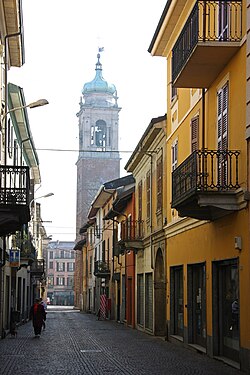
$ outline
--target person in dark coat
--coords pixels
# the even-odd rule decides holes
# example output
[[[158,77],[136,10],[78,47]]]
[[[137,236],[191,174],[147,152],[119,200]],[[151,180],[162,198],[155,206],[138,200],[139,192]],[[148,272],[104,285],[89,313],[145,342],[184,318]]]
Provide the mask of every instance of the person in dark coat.
[[[34,329],[35,337],[40,337],[43,323],[46,319],[46,313],[43,305],[41,304],[40,303],[39,299],[35,299],[35,303],[33,305],[30,310],[29,318],[32,319]]]

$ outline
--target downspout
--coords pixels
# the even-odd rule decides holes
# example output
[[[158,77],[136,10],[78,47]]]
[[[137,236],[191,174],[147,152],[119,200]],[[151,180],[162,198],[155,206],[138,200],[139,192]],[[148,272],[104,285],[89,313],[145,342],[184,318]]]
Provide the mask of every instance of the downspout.
[[[206,149],[205,148],[205,90],[206,89],[202,88],[202,150]]]

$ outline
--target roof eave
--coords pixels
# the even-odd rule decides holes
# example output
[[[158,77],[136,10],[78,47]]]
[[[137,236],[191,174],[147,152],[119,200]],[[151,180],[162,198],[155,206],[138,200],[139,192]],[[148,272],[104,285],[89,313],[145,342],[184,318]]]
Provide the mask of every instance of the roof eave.
[[[26,164],[31,168],[35,184],[40,184],[41,180],[38,156],[35,147],[29,123],[28,115],[26,107],[18,110],[10,112],[10,114],[20,148],[22,149],[23,154]],[[8,103],[9,111],[15,108],[22,107],[26,105],[23,89],[20,87],[9,82],[8,87]]]

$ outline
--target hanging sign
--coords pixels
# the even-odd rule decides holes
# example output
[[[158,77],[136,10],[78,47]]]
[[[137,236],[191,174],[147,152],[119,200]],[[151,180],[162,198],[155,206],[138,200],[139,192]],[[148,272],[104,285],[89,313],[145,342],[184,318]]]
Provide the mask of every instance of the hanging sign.
[[[10,266],[13,267],[19,267],[20,265],[20,250],[18,249],[10,249],[9,254],[9,258]]]

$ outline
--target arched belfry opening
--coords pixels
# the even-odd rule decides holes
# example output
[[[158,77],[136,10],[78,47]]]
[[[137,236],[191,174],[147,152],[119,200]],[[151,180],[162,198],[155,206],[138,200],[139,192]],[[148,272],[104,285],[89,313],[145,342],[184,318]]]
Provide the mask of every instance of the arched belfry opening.
[[[102,148],[100,149],[105,150],[107,143],[107,129],[106,122],[102,120],[97,120],[96,123],[95,128],[95,132],[94,136],[95,138],[95,142],[96,146]]]
[[[154,315],[155,319],[154,326],[154,331],[155,335],[160,336],[166,336],[166,282],[165,267],[163,254],[161,248],[158,248],[156,256],[155,264],[154,279],[154,292],[155,300],[154,298],[155,307],[154,305],[155,311]]]

